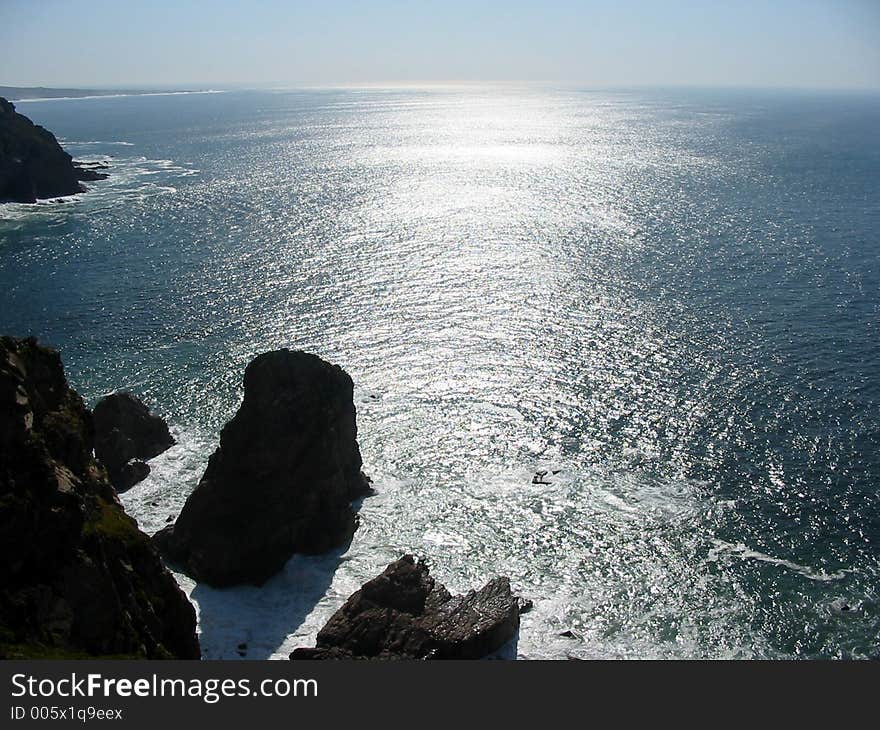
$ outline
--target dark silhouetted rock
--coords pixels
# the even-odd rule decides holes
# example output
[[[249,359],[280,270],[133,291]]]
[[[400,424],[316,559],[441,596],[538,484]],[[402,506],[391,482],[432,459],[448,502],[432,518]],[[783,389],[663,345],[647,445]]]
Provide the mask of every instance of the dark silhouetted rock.
[[[260,355],[245,368],[243,405],[222,430],[219,448],[213,453],[198,488],[189,497],[174,525],[159,532],[154,538],[165,555],[198,580],[217,586],[245,583],[260,584],[280,570],[293,553],[317,554],[348,543],[358,523],[350,502],[371,492],[368,481],[361,471],[361,457],[356,438],[356,416],[351,378],[339,367],[304,352],[281,350]]]
[[[91,182],[107,179],[109,177],[109,173],[99,172],[93,167],[86,167],[87,163],[76,161],[73,162],[78,181]],[[109,168],[109,165],[103,164],[100,169],[105,169]]]
[[[430,576],[427,566],[410,555],[404,555],[354,593],[318,633],[316,647],[295,649],[290,659],[479,659],[495,652],[514,637],[518,631],[521,603],[512,593],[508,579],[504,577],[494,579],[481,589],[461,596],[453,596]]]
[[[125,513],[103,467],[93,458],[93,419],[78,394],[67,385],[59,355],[31,340],[18,340],[0,337],[0,575],[0,658],[118,656],[145,658],[199,658],[195,611],[164,566],[150,540]]]
[[[164,420],[158,416],[151,414],[146,406],[137,398],[126,391],[103,397],[94,408],[93,416],[95,427],[95,455],[104,464],[117,491],[125,491],[146,477],[150,472],[150,468],[144,461],[162,453],[175,443]]]
[[[107,169],[108,165],[101,163],[91,163],[74,161],[73,164],[78,181],[89,182],[106,179],[110,176],[108,174],[99,170]]]
[[[117,492],[124,492],[143,480],[150,474],[151,470],[150,466],[143,461],[137,459],[133,459],[122,467],[116,475],[111,475],[111,479]]]

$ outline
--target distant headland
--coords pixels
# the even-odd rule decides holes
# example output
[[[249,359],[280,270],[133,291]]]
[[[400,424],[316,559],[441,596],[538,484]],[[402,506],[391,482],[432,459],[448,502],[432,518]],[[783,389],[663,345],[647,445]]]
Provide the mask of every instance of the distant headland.
[[[105,179],[107,164],[100,162],[76,162],[61,146],[51,132],[17,112],[14,104],[0,97],[0,202],[34,203],[38,200],[71,195],[86,191],[81,182]]]
[[[218,93],[214,89],[98,89],[6,86],[0,85],[0,96],[14,102],[23,101],[121,96],[186,94],[201,93]]]

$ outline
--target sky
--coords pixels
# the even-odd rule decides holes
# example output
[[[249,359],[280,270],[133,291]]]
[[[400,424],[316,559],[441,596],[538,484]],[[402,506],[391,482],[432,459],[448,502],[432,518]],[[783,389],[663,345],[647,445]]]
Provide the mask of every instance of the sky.
[[[0,85],[99,87],[291,87],[469,82],[554,82],[596,87],[693,85],[828,88],[880,88],[880,0],[581,0],[505,1],[485,0],[447,0],[443,2],[247,0],[0,0]]]

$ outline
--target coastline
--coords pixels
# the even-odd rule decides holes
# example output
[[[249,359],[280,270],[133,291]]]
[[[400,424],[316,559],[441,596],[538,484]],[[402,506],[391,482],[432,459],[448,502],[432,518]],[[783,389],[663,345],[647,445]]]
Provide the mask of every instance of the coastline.
[[[113,98],[117,98],[161,96],[178,96],[228,93],[227,90],[210,90],[186,91],[146,92],[110,93],[102,94],[85,94],[81,96],[61,96],[14,98],[8,100],[17,103],[56,101],[87,100]]]

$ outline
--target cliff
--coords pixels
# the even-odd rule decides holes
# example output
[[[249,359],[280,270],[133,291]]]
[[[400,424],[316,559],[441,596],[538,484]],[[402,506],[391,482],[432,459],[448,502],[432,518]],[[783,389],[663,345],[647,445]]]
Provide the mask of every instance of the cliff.
[[[38,199],[58,197],[84,192],[81,181],[104,179],[106,174],[99,171],[101,166],[76,164],[69,154],[63,150],[53,134],[16,111],[15,106],[4,98],[0,98],[0,202],[34,203]]]
[[[20,340],[0,337],[0,555],[0,658],[67,658],[97,656],[144,658],[199,658],[195,611],[159,558],[150,540],[124,512],[104,468],[93,457],[94,431],[91,415],[78,394],[67,384],[59,354],[30,339]]]

